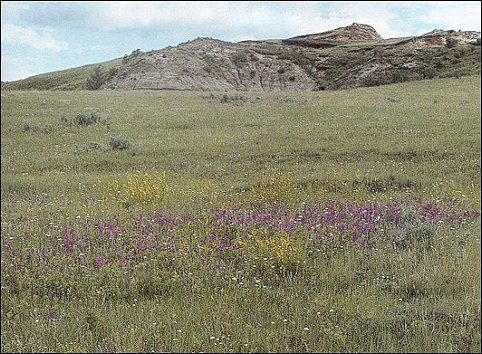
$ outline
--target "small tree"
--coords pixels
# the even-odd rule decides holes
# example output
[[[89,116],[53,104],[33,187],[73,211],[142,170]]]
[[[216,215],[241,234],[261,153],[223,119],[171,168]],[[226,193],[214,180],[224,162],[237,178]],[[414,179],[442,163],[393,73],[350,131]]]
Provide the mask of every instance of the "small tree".
[[[117,67],[113,67],[109,70],[108,75],[110,77],[112,77],[116,75],[118,71],[118,68]]]
[[[99,65],[95,67],[89,78],[88,78],[86,83],[87,89],[92,90],[97,90],[104,84],[106,80],[106,76]]]
[[[445,46],[448,48],[452,48],[456,46],[458,43],[456,39],[451,37],[447,37],[449,38],[446,38]]]

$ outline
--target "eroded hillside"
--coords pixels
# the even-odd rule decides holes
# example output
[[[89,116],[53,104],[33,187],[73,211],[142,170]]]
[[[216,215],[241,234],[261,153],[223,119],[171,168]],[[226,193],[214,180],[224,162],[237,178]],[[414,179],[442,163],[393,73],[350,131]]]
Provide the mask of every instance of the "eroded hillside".
[[[332,90],[385,84],[438,77],[458,77],[466,75],[480,74],[480,32],[434,30],[421,36],[400,38],[383,39],[372,26],[355,23],[348,26],[317,34],[312,34],[279,40],[247,41],[232,43],[210,38],[199,38],[176,46],[148,52],[135,51],[121,59],[99,64],[104,71],[103,82],[99,89],[137,89],[225,91],[279,91]],[[4,84],[2,89],[59,89],[63,90],[86,89],[86,81],[95,65],[35,76],[27,79]]]

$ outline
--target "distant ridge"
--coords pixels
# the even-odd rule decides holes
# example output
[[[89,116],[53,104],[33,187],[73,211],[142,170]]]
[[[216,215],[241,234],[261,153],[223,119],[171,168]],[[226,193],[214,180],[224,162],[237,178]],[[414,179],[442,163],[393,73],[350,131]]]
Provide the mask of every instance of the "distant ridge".
[[[39,90],[86,90],[86,82],[96,65],[100,65],[105,74],[105,79],[100,89],[123,90],[148,89],[159,90],[240,91],[280,91],[331,90],[380,85],[412,80],[429,79],[437,77],[459,77],[465,75],[480,74],[480,32],[444,30],[436,29],[420,36],[383,39],[372,26],[358,23],[320,33],[303,35],[290,38],[233,43],[211,38],[199,38],[178,45],[148,52],[135,51],[121,58],[102,63],[34,76],[26,79],[2,84],[2,89]]]

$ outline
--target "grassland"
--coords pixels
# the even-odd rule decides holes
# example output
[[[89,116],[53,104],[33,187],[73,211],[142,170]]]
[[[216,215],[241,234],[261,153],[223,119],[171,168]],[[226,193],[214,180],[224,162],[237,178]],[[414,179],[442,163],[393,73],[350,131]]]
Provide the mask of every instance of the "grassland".
[[[90,76],[96,66],[100,66],[104,73],[108,73],[110,69],[119,67],[122,63],[122,59],[115,59],[97,64],[92,64],[70,69],[63,70],[32,76],[28,78],[8,83],[5,83],[3,88],[11,88],[15,90],[59,90],[63,91],[70,90],[82,90],[86,89],[86,81]]]
[[[480,260],[480,75],[334,92],[280,93],[132,92],[110,91],[81,92],[1,91],[1,232],[2,245],[1,352],[47,351],[52,352],[172,351],[181,352],[321,352],[325,351],[480,352]],[[99,112],[100,122],[85,127],[74,123],[77,115],[87,109]],[[112,137],[123,137],[131,143],[127,149],[115,150],[108,148]]]

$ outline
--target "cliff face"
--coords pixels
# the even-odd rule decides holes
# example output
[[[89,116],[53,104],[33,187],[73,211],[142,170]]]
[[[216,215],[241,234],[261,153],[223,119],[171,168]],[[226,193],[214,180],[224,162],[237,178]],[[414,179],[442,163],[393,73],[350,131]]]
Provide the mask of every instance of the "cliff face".
[[[108,89],[155,89],[178,90],[247,90],[260,91],[267,90],[271,91],[288,90],[311,90],[315,88],[314,80],[303,69],[286,59],[281,59],[275,56],[264,55],[241,45],[205,38],[200,38],[193,41],[171,48],[144,54],[129,60],[120,71],[103,86]]]
[[[480,74],[480,32],[470,32],[435,30],[421,36],[384,39],[369,25],[355,23],[329,31],[279,40],[249,41],[231,43],[209,38],[199,38],[176,46],[144,53],[137,50],[123,58],[100,64],[104,71],[109,73],[101,89],[148,89],[171,90],[250,91],[312,90],[339,89],[386,84],[401,81],[476,74]],[[85,82],[92,71],[93,65],[38,76],[2,85],[2,89],[86,89]]]

